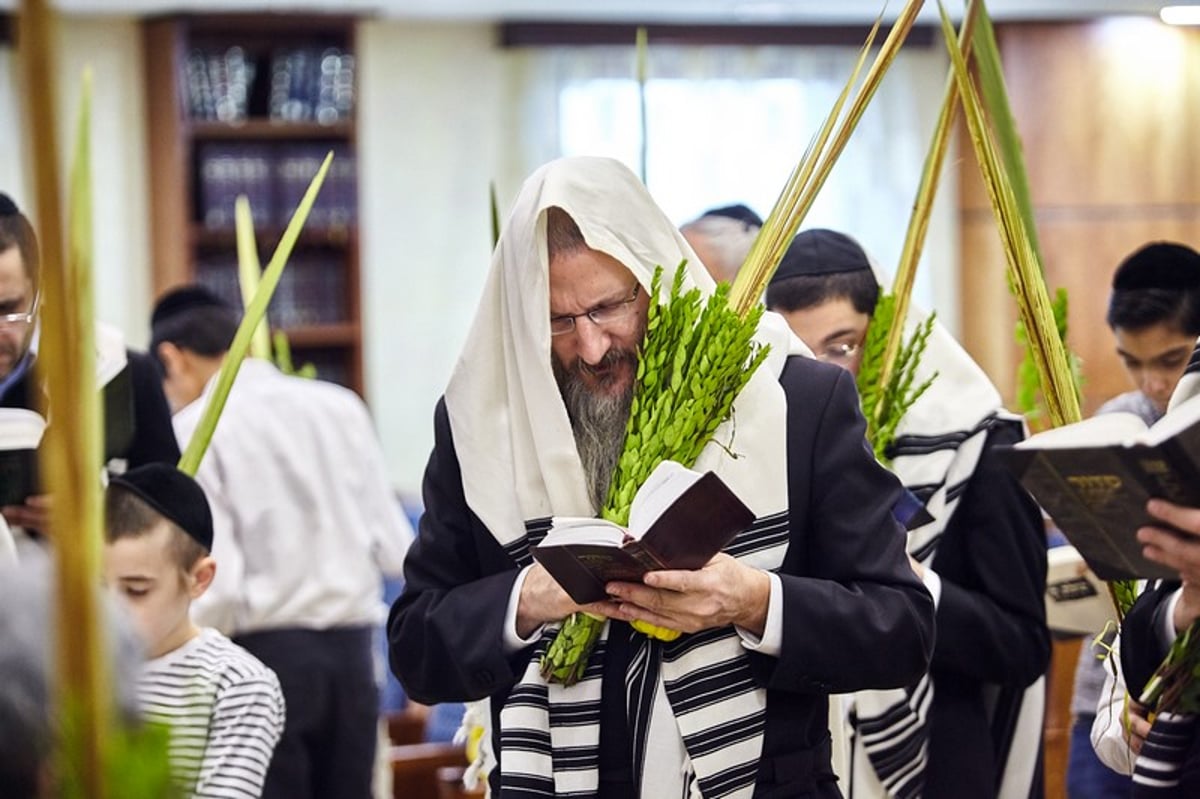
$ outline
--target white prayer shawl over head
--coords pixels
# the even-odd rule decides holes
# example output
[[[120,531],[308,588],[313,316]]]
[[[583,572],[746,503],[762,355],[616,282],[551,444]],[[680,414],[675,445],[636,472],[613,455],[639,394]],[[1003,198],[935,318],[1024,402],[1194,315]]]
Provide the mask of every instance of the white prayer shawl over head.
[[[544,535],[551,517],[595,515],[570,424],[551,367],[546,210],[556,206],[572,217],[590,248],[610,255],[624,265],[648,292],[657,265],[669,277],[682,260],[688,260],[685,288],[696,286],[707,296],[715,285],[688,244],[629,169],[609,158],[564,158],[542,167],[526,181],[496,247],[479,310],[444,396],[468,505],[520,566],[529,564],[528,546]],[[652,782],[667,771],[661,762],[642,770],[646,752],[676,751],[683,762],[671,778],[682,787],[694,776],[707,796],[749,796],[753,790],[765,713],[765,694],[750,678],[745,653],[733,628],[682,637],[671,644],[642,640],[629,674],[629,721],[635,752],[634,772],[646,796],[658,795]],[[800,347],[778,315],[765,314],[756,339],[772,346],[771,354],[736,400],[732,420],[723,424],[693,467],[717,472],[760,519],[725,551],[758,568],[778,569],[787,547],[786,400],[777,379],[787,355]],[[598,778],[599,707],[604,641],[598,646],[583,680],[574,686],[548,685],[538,676],[537,659],[556,631],[546,630],[526,673],[506,701],[501,716],[500,764],[502,796],[594,795]],[[681,709],[679,700],[695,671],[727,662],[732,678],[728,697],[693,710]],[[706,748],[695,743],[731,721],[742,725],[727,745]],[[716,785],[716,774],[733,775],[728,783]]]
[[[981,458],[989,430],[999,420],[1021,420],[1002,407],[1002,398],[992,382],[943,325],[935,320],[924,351],[915,367],[914,387],[933,377],[933,382],[899,422],[890,452],[892,471],[923,503],[932,520],[908,533],[907,551],[926,567],[933,561],[939,540]],[[927,674],[919,683],[905,690],[859,691],[852,696],[858,722],[854,746],[860,753],[854,757],[848,795],[852,797],[918,797],[922,792],[928,733],[927,718],[935,689]],[[1007,769],[1015,773],[1014,783],[1024,783],[1027,794],[1037,756],[1036,745],[1028,751],[1020,751],[1021,742],[1012,742]],[[1026,692],[1021,716],[1041,718],[1040,682]],[[906,342],[930,314],[911,304],[903,327]],[[879,266],[868,257],[878,282],[886,284]]]

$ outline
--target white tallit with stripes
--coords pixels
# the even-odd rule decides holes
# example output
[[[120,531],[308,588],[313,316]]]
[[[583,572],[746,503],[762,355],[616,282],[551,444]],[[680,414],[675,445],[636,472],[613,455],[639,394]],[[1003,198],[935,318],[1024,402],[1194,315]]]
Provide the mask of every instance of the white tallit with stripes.
[[[923,503],[933,520],[909,532],[907,551],[927,568],[933,561],[942,534],[978,464],[991,426],[999,419],[1020,419],[1004,410],[1001,398],[991,381],[941,324],[935,322],[914,381],[917,385],[936,373],[937,377],[900,422],[891,452],[891,469]],[[848,793],[852,798],[885,797],[904,799],[922,796],[928,744],[928,713],[935,693],[929,674],[907,689],[856,692],[853,696],[853,766]],[[912,307],[906,322],[906,338],[928,314]],[[1029,760],[1030,778],[1036,755],[1036,745]]]
[[[648,289],[655,265],[671,270],[684,258],[689,259],[688,282],[707,294],[714,285],[688,245],[629,169],[608,158],[569,158],[546,164],[526,181],[497,246],[476,319],[445,396],[468,504],[520,566],[530,563],[529,546],[546,533],[552,517],[595,515],[568,418],[551,370],[545,209],[560,206],[574,219],[590,247],[615,257]],[[643,638],[627,675],[626,697],[604,699],[625,702],[634,750],[634,775],[648,799],[701,790],[704,797],[751,796],[761,751],[766,695],[751,677],[745,651],[734,628],[686,636],[666,645]],[[546,629],[526,672],[500,711],[500,797],[593,796],[598,788],[599,711],[604,642],[594,652],[583,680],[570,688],[544,683],[536,663],[555,632]],[[778,568],[787,546],[786,406],[777,376],[789,351],[801,346],[779,318],[770,313],[760,328],[760,340],[772,344],[772,355],[734,403],[734,422],[723,425],[694,468],[715,470],[760,519],[725,551],[764,570]]]

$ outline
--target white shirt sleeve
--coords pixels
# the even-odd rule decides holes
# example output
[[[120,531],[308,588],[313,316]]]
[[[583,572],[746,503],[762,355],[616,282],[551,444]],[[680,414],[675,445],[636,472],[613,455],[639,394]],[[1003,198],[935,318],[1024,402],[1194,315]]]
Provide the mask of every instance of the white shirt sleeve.
[[[770,583],[770,591],[763,635],[759,637],[741,627],[734,626],[744,648],[763,654],[777,657],[782,651],[783,608],[782,599],[782,582],[777,574],[768,572]]]
[[[1099,698],[1090,736],[1093,748],[1101,762],[1118,773],[1127,775],[1132,774],[1135,759],[1125,737],[1123,720],[1127,690],[1120,666],[1119,635],[1105,663],[1105,682]]]
[[[531,566],[527,566],[519,572],[511,592],[503,626],[503,645],[505,654],[512,654],[524,647],[537,641],[541,635],[544,625],[537,627],[528,638],[521,638],[517,632],[516,619],[520,595],[526,577]]]

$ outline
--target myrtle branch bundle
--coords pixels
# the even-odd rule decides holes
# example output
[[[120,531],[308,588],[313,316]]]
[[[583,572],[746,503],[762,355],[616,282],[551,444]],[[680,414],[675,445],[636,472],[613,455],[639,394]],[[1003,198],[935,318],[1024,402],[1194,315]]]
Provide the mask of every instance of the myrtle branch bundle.
[[[627,525],[634,496],[653,470],[666,459],[691,467],[723,421],[730,417],[734,401],[768,353],[768,348],[752,341],[764,308],[758,305],[742,316],[728,306],[729,284],[720,284],[702,306],[700,289],[683,290],[686,264],[679,264],[665,303],[653,302],[649,305],[646,338],[641,352],[624,445],[600,516],[622,526]],[[567,619],[540,662],[543,678],[571,685],[581,677],[605,619],[578,612]],[[666,641],[677,637],[679,632],[634,622],[635,628]],[[663,269],[655,270],[650,293],[656,299],[661,296]]]

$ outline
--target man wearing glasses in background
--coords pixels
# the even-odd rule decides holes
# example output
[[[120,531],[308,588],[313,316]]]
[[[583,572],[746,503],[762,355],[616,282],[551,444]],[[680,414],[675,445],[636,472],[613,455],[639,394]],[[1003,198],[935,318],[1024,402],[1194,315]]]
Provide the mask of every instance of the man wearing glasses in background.
[[[928,514],[921,522],[909,522],[908,549],[913,567],[935,599],[937,636],[929,673],[916,685],[897,692],[861,692],[849,697],[853,756],[844,784],[847,798],[919,795],[924,799],[1040,795],[1040,747],[1044,697],[1042,678],[1051,651],[1043,601],[1046,568],[1045,533],[1039,509],[997,460],[995,449],[1023,439],[1023,420],[1003,409],[998,391],[946,330],[935,323],[913,384],[937,376],[901,420],[887,453],[888,465]],[[780,313],[819,359],[839,365],[858,376],[864,345],[881,290],[867,255],[854,240],[836,231],[815,229],[797,235],[766,291],[767,308]],[[909,318],[917,321],[924,315],[910,309]]]
[[[7,409],[29,409],[48,417],[44,380],[35,373],[38,350],[38,319],[40,260],[36,235],[30,222],[9,196],[0,192],[0,415]],[[106,410],[106,459],[118,470],[151,462],[177,463],[179,452],[171,425],[170,415],[153,362],[146,355],[125,350],[119,331],[98,324],[98,374],[105,388]],[[44,534],[48,532],[49,501],[45,495],[31,495],[24,503],[0,508],[1,525]]]

